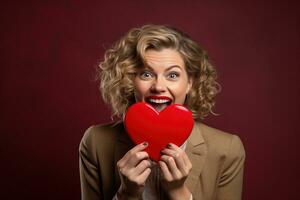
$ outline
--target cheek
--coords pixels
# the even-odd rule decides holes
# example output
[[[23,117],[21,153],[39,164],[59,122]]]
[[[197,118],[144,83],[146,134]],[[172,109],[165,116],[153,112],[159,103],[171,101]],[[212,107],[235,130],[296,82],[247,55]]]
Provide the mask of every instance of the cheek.
[[[178,94],[182,94],[181,93],[184,95],[186,95],[187,91],[188,93],[189,85],[189,81],[186,75],[185,77],[184,77],[177,82],[177,86]]]
[[[138,100],[141,100],[145,94],[146,94],[149,89],[149,84],[147,82],[139,80],[135,80],[134,85],[134,90],[136,98],[138,98]]]
[[[184,83],[180,83],[182,84],[177,84],[172,86],[171,88],[170,86],[170,91],[172,92],[176,99],[180,100],[185,99],[185,97],[187,93],[188,88],[188,84]]]

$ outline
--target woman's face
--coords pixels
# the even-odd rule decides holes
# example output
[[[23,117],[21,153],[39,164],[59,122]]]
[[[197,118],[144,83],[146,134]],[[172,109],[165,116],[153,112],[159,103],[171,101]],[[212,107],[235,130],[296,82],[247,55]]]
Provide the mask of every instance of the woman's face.
[[[155,50],[147,50],[145,54],[145,60],[146,66],[138,70],[137,74],[134,80],[135,94],[135,98],[137,102],[146,102],[150,104],[158,111],[163,110],[167,105],[174,104],[184,104],[186,96],[190,89],[192,85],[192,80],[188,78],[184,62],[180,55],[176,50],[170,49],[163,49],[159,51]]]

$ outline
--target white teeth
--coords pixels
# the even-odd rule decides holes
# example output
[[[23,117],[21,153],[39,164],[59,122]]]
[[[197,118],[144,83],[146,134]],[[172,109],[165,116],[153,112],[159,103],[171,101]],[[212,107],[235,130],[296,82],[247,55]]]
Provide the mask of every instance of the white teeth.
[[[162,99],[149,99],[150,102],[159,104],[162,103],[168,103],[169,101],[170,100]]]

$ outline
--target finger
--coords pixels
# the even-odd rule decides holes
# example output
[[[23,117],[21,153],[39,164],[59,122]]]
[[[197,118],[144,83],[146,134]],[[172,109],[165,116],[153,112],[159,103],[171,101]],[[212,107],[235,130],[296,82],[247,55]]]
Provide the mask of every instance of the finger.
[[[146,142],[142,142],[144,143],[141,143],[137,145],[131,149],[125,154],[124,159],[126,163],[128,159],[129,160],[131,156],[138,152],[143,151],[148,145],[148,143]]]
[[[161,157],[161,161],[165,162],[168,168],[171,173],[173,178],[178,179],[182,177],[181,173],[177,167],[175,161],[173,157],[165,155],[162,155]]]
[[[173,180],[172,177],[172,175],[169,170],[165,162],[161,161],[159,161],[159,165],[163,175],[163,177],[166,181],[170,181],[169,182]]]
[[[187,152],[184,152],[183,157],[182,157],[184,161],[185,165],[188,169],[190,171],[192,167],[192,164],[189,158],[186,153]]]
[[[176,165],[181,172],[182,172],[185,176],[188,170],[187,169],[187,167],[185,161],[184,163],[184,159],[183,157],[185,153],[184,151],[183,151],[179,148],[174,148],[172,149],[166,148],[162,150],[161,153],[166,155],[171,156],[174,158]]]
[[[175,144],[174,143],[170,143],[167,145],[167,149],[169,149],[174,150],[178,152],[183,151],[183,149],[182,149]]]
[[[185,151],[182,150],[182,155],[183,163],[184,161],[186,168],[187,166],[188,171],[190,171],[192,167],[192,164],[188,156]]]
[[[146,169],[151,167],[151,164],[149,160],[143,160],[134,168],[134,172],[133,173],[137,176],[141,175]]]
[[[151,170],[152,169],[148,168],[146,169],[138,176],[137,177],[137,184],[143,186],[144,186],[147,179],[151,172]]]
[[[128,160],[125,166],[125,167],[130,168],[134,168],[142,161],[149,158],[149,156],[147,152],[143,151],[141,152],[137,152],[132,154]]]
[[[146,142],[142,142],[144,143],[141,143],[137,145],[131,149],[124,155],[122,159],[118,161],[117,166],[120,168],[118,169],[125,167],[125,165],[126,165],[128,161],[131,157],[133,155],[137,152],[143,151],[148,145],[148,143]]]
[[[128,177],[128,178],[131,177],[130,181],[131,180],[135,180],[136,176],[140,175],[145,169],[143,169],[151,166],[150,162],[146,159],[149,158],[148,154],[145,152],[138,152],[130,158],[125,164],[124,167],[120,168],[119,169],[119,170],[123,176]],[[136,166],[137,166],[141,163],[142,163],[140,169],[139,167],[137,172]]]
[[[182,153],[182,157],[184,164],[188,171],[190,171],[192,167],[192,165],[189,158],[188,157],[184,150],[183,150],[175,144],[171,143],[170,143],[166,146],[170,149],[173,149],[177,151],[181,151]]]

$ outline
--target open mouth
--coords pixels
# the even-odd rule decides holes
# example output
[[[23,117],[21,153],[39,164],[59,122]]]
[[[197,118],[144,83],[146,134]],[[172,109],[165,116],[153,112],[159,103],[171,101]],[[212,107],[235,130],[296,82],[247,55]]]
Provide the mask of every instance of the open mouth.
[[[166,108],[166,107],[172,103],[172,99],[168,97],[164,96],[150,96],[146,98],[146,102],[156,109],[159,112]]]

